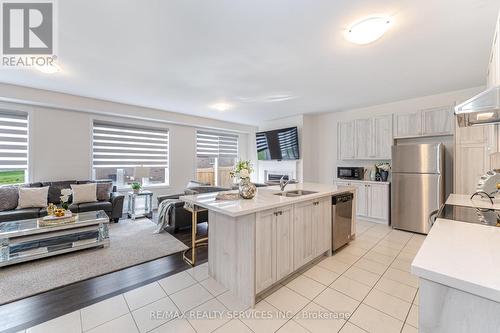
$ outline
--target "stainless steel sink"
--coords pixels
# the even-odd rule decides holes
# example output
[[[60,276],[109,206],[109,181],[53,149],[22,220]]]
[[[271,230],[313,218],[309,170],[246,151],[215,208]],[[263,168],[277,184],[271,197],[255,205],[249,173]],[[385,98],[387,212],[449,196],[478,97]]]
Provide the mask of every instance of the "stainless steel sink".
[[[305,195],[314,194],[319,192],[314,191],[300,190],[292,190],[290,191],[276,193],[273,195],[277,195],[287,197],[297,197]]]

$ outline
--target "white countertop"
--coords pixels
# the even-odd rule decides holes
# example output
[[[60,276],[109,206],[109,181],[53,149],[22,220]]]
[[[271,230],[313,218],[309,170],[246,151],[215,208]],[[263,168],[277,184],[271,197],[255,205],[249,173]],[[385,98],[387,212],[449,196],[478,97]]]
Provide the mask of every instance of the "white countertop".
[[[437,219],[412,263],[411,268],[412,273],[422,278],[429,280],[482,297],[495,301],[500,303],[500,228],[444,219]]]
[[[476,196],[471,200],[471,195],[457,194],[450,194],[446,202],[446,204],[462,206],[474,207],[481,208],[488,208],[493,209],[500,210],[500,199],[498,198],[493,199],[493,206],[490,200],[486,199]]]
[[[258,188],[256,196],[252,199],[247,200],[243,199],[229,201],[225,200],[214,200],[219,192],[186,196],[182,196],[180,199],[189,203],[233,217],[242,216],[260,211],[279,207],[300,202],[311,200],[340,193],[343,193],[356,190],[353,188],[343,186],[339,188],[338,185],[314,183],[301,183],[297,184],[290,184],[285,188],[285,192],[299,189],[313,191],[318,193],[296,197],[284,197],[273,194],[280,192],[279,186],[271,186]],[[238,191],[229,191],[233,193]]]

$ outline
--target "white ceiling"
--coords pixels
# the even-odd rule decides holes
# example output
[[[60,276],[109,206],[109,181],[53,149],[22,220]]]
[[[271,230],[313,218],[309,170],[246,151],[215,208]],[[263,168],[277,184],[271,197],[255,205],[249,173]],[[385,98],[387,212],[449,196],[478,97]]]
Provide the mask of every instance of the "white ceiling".
[[[500,0],[224,0],[148,0],[59,0],[59,62],[64,72],[50,75],[31,70],[0,70],[0,81],[85,96],[255,125],[264,120],[311,112],[337,111],[481,85],[485,83],[486,69]],[[352,45],[343,39],[343,31],[352,21],[373,13],[393,14],[394,25],[382,39],[368,46]],[[233,108],[224,112],[215,111],[209,106],[222,101],[233,104]]]

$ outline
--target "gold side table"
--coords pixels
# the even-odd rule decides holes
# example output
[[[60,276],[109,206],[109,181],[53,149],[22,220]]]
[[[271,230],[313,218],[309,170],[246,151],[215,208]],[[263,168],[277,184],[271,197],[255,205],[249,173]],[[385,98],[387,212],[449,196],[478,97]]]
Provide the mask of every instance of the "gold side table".
[[[207,209],[194,205],[185,204],[184,209],[192,213],[192,246],[183,252],[183,260],[187,262],[190,266],[195,266],[196,262],[196,248],[202,246],[208,246],[208,236],[203,238],[197,239],[197,212],[207,211]],[[191,250],[191,255],[190,259],[187,254]]]

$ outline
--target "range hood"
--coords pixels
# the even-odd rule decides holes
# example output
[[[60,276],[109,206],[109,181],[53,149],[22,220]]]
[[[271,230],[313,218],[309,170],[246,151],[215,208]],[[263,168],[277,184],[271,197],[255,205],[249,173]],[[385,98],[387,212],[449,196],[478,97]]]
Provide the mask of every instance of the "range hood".
[[[479,125],[484,125],[496,123],[500,123],[500,86],[496,86],[485,91],[475,96],[461,104],[455,107],[455,114],[457,118],[458,124],[461,127],[465,127]]]

